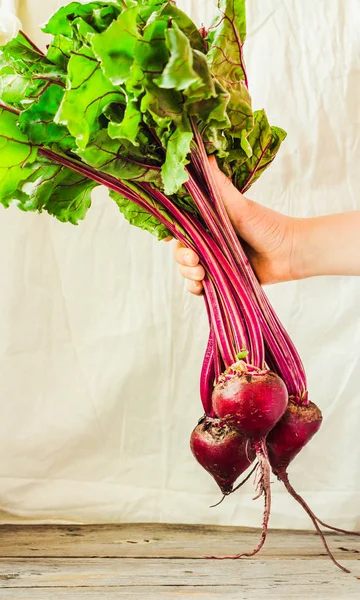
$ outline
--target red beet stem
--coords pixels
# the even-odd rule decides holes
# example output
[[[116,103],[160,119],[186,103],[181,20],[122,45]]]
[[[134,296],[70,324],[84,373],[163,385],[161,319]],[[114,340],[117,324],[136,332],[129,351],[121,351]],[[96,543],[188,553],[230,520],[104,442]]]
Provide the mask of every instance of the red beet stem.
[[[346,573],[350,573],[350,571],[339,563],[334,557],[318,524],[318,522],[322,524],[322,523],[316,516],[305,501],[295,490],[290,483],[287,473],[283,473],[278,477],[284,484],[286,488],[289,493],[302,507],[306,511],[318,533],[321,539],[325,549],[329,557],[336,566]]]

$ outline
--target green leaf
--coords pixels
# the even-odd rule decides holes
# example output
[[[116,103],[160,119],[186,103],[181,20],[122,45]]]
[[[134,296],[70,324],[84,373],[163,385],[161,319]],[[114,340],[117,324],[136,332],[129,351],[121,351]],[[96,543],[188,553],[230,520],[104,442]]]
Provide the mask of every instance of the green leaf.
[[[185,34],[181,31],[175,22],[172,22],[171,27],[165,30],[165,37],[170,56],[169,60],[164,70],[160,76],[153,80],[161,88],[175,89],[179,91],[187,89],[190,85],[201,84],[201,80],[193,68],[193,56],[191,47],[188,39]]]
[[[73,42],[68,38],[58,33],[52,40],[49,45],[46,56],[47,56],[48,60],[58,66],[62,70],[66,71],[71,52],[74,48]]]
[[[64,89],[58,85],[50,84],[44,90],[37,100],[32,103],[29,108],[22,112],[19,119],[19,124],[20,128],[27,136],[32,143],[39,144],[46,144],[63,140],[68,135],[68,131],[64,126],[54,123],[54,117],[58,109],[64,95]]]
[[[182,101],[181,94],[174,90],[163,89],[148,81],[146,82],[146,91],[141,100],[140,109],[142,113],[148,113],[160,129],[169,129],[172,123],[181,124],[184,118],[184,114],[181,102]]]
[[[17,37],[11,40],[0,52],[0,98],[6,103],[18,108],[28,107],[32,101],[36,100],[49,83],[54,82],[62,85],[65,80],[65,74],[60,68],[34,49],[20,31]]]
[[[193,61],[192,66],[198,77],[196,81],[187,88],[184,95],[185,95],[187,99],[185,104],[186,108],[196,101],[211,98],[217,98],[217,91],[215,86],[216,82],[212,76],[207,62],[206,57],[203,53],[193,49],[192,56]]]
[[[117,16],[121,9],[114,3],[110,1],[106,2],[92,2],[85,4],[78,2],[73,2],[59,9],[42,28],[42,31],[53,35],[60,34],[69,38],[73,37],[73,31],[72,24],[74,20],[80,17],[99,32],[104,31]]]
[[[114,139],[126,139],[136,146],[139,145],[137,138],[142,120],[142,114],[139,109],[136,99],[133,99],[128,101],[122,120],[118,123],[114,122],[110,122],[108,128],[109,136]]]
[[[119,140],[115,140],[110,138],[106,130],[102,129],[91,141],[85,149],[78,149],[76,152],[81,159],[86,163],[100,171],[111,174],[119,179],[155,182],[161,183],[161,181],[159,169],[151,168],[151,165],[147,166],[146,163],[140,163],[134,159],[128,154],[126,149],[120,145]]]
[[[264,110],[254,112],[254,127],[248,137],[248,142],[252,149],[252,153],[251,157],[244,160],[240,160],[238,165],[234,167],[234,174],[233,179],[234,183],[242,192],[246,192],[255,181],[259,178],[262,173],[271,163],[274,159],[279,148],[286,135],[285,131],[279,128],[270,126]]]
[[[153,77],[162,73],[169,59],[169,52],[166,43],[165,32],[168,27],[169,17],[162,17],[152,21],[144,28],[143,35],[139,37],[134,47],[134,57],[137,63],[145,74]]]
[[[144,26],[152,16],[155,12],[156,15],[160,14],[160,10],[163,6],[168,4],[168,0],[132,0],[133,4],[137,4],[139,8],[139,19],[140,23]],[[127,1],[127,6],[130,7],[130,6]]]
[[[97,32],[101,32],[106,30],[117,17],[119,13],[124,7],[124,3],[120,0],[118,2],[115,0],[107,0],[109,1],[102,2],[98,8],[94,8],[91,16],[88,21],[91,25]],[[126,0],[127,7],[130,7],[132,0]]]
[[[219,82],[215,80],[215,96],[213,97],[193,101],[190,95],[185,102],[185,106],[187,109],[189,114],[195,116],[199,121],[200,119],[211,128],[220,129],[225,129],[230,128],[231,124],[227,112],[229,102],[230,94],[221,86]]]
[[[115,85],[119,85],[125,82],[129,76],[129,73],[134,60],[134,51],[136,43],[139,37],[137,23],[138,7],[134,7],[123,11],[116,20],[111,24],[107,30],[100,34],[95,35],[92,39],[92,46],[95,56],[100,60],[102,69],[107,78]]]
[[[7,66],[11,67],[15,73],[30,76],[42,76],[46,75],[47,77],[62,81],[64,80],[64,73],[52,63],[41,53],[36,50],[26,39],[20,31],[17,36],[11,40],[2,48],[1,52],[2,56],[1,60],[2,64],[7,63]]]
[[[79,17],[72,22],[73,36],[73,44],[75,48],[80,47],[83,45],[90,45],[93,38],[97,34],[96,30],[88,23]]]
[[[17,204],[22,211],[34,211],[41,212],[45,210],[51,215],[56,217],[60,222],[69,222],[77,226],[79,221],[84,219],[91,204],[91,192],[98,184],[65,168],[44,159],[34,164],[35,169],[30,177],[19,186],[20,194],[20,200]]]
[[[20,182],[29,177],[35,168],[32,163],[36,160],[37,150],[29,144],[28,140],[24,134],[20,131],[17,125],[18,121],[18,116],[0,107],[0,200],[4,206],[8,206],[13,199]]]
[[[213,127],[205,127],[202,132],[202,137],[208,154],[216,153],[217,158],[226,158],[229,153],[229,142],[223,131],[217,128]]]
[[[252,150],[247,138],[247,142],[251,148],[251,152],[248,150],[249,157],[246,153],[242,146],[243,140],[240,138],[233,138],[229,134],[227,157],[229,163],[235,162],[237,167],[238,166],[247,160],[252,154]]]
[[[139,64],[134,60],[130,71],[129,76],[126,81],[126,90],[129,96],[138,100],[144,91],[145,76]]]
[[[122,91],[115,88],[104,75],[97,60],[90,49],[84,46],[78,53],[72,55],[68,65],[68,76],[66,92],[54,120],[57,124],[66,126],[71,134],[75,139],[79,148],[85,148],[92,134],[99,129],[99,118],[104,107],[112,102],[125,100]]]
[[[177,190],[175,195],[168,196],[174,204],[183,211],[186,211],[199,218],[200,214],[194,202],[194,201],[190,195],[186,190],[184,186]]]
[[[253,126],[253,120],[250,96],[247,87],[247,81],[243,53],[243,46],[246,35],[246,19],[245,6],[246,0],[218,0],[220,14],[212,32],[210,40],[211,44],[207,56],[211,71],[217,78],[223,87],[229,92],[230,96],[228,107],[228,113],[231,123],[231,134],[238,137],[242,137],[242,130],[250,131]]]
[[[240,140],[241,147],[249,159],[252,155],[252,148],[248,138],[249,133],[245,130],[243,130],[242,133]]]
[[[181,131],[178,127],[166,141],[166,159],[161,172],[165,190],[165,194],[170,195],[176,193],[182,185],[184,183],[188,180],[188,176],[185,170],[185,166],[189,162],[187,158],[190,151],[191,144],[193,137],[193,133],[190,131]]]
[[[170,17],[173,23],[176,23],[177,27],[184,33],[193,48],[201,52],[205,52],[205,43],[196,25],[186,13],[181,10],[172,2],[165,2],[163,7],[159,14],[163,15],[165,17]]]
[[[159,148],[159,143],[149,130],[144,127],[141,122],[135,136],[135,126],[132,121],[137,122],[138,116],[135,111],[133,119],[130,119],[130,112],[136,103],[135,98],[128,102],[125,109],[123,105],[116,103],[112,103],[103,109],[103,114],[107,120],[104,128],[108,126],[108,134],[112,130],[115,135],[109,136],[113,139],[120,139],[119,144],[122,148],[121,152],[129,155],[141,162],[145,161],[157,165],[163,162],[163,150]],[[118,133],[125,134],[130,134],[122,137],[117,135]],[[140,113],[141,120],[144,116]]]
[[[0,69],[0,99],[7,104],[19,109],[21,109],[38,97],[38,96],[46,86],[47,82],[39,79],[35,79],[29,75],[24,75],[16,73],[12,67],[5,66]]]
[[[129,222],[131,224],[149,232],[157,237],[159,241],[171,236],[171,232],[158,219],[134,202],[113,191],[110,191],[110,196],[116,203],[118,207],[124,216]]]
[[[83,219],[91,203],[91,191],[97,184],[77,174],[66,168],[49,161],[38,154],[38,149],[31,144],[25,134],[21,132],[18,126],[18,116],[5,109],[0,109],[0,201],[6,208],[14,204],[24,211],[39,211],[45,210],[61,221],[66,221],[76,224],[79,219]]]
[[[92,191],[97,185],[96,183],[65,168],[66,175],[58,181],[56,187],[49,196],[46,202],[43,202],[42,206],[37,208],[37,210],[45,210],[50,214],[54,216],[61,222],[69,222],[77,226],[79,221],[84,219],[91,204],[91,195]]]

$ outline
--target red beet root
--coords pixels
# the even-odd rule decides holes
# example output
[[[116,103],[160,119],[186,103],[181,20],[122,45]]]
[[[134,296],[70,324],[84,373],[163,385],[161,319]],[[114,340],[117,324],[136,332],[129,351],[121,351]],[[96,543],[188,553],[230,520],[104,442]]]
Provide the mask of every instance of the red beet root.
[[[271,507],[270,466],[265,439],[270,430],[274,427],[286,410],[288,399],[288,394],[286,386],[280,377],[271,371],[257,368],[240,361],[230,367],[220,377],[214,389],[212,399],[213,410],[218,417],[225,418],[243,435],[252,441],[259,462],[258,497],[264,495],[264,511],[262,535],[258,546],[252,551],[231,556],[211,558],[237,558],[253,556],[261,549],[266,539],[268,525]]]
[[[232,491],[234,482],[250,465],[253,461],[255,457],[255,453],[248,440],[241,435],[238,431],[222,420],[208,417],[204,417],[193,431],[191,436],[190,445],[193,455],[202,467],[206,469],[213,477],[220,488],[223,494],[227,495]]]
[[[290,401],[286,411],[281,419],[267,437],[267,443],[269,459],[274,473],[284,484],[287,490],[294,499],[299,503],[309,516],[321,539],[327,553],[333,562],[341,569],[346,572],[350,572],[346,568],[336,561],[331,552],[319,525],[338,532],[350,534],[360,535],[358,532],[353,532],[334,527],[325,523],[316,516],[306,502],[296,491],[290,483],[287,472],[287,468],[290,463],[302,449],[312,438],[319,429],[322,422],[322,415],[320,410],[315,404],[311,402],[307,405],[297,405]]]
[[[287,388],[279,376],[269,371],[256,370],[252,371],[242,370],[237,371],[233,369],[231,374],[224,374],[215,387],[212,398],[215,414],[220,418],[230,419],[234,426],[243,435],[253,440],[259,440],[265,437],[279,420],[286,410],[288,399]]]
[[[282,417],[269,434],[267,438],[267,443],[269,458],[274,474],[278,476],[286,470],[289,464],[318,431],[322,422],[322,415],[320,410],[315,404],[311,402],[306,406],[297,405],[290,401],[288,405],[287,409]]]

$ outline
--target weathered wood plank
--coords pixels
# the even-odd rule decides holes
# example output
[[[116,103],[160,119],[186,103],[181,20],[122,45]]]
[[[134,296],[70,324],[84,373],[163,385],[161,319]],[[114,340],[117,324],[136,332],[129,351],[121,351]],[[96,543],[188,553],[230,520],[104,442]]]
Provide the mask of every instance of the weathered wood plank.
[[[257,545],[259,537],[259,530],[231,527],[153,524],[121,524],[119,525],[77,526],[55,526],[51,525],[39,526],[0,526],[0,557],[26,558],[47,557],[64,557],[153,558],[157,557],[170,558],[201,558],[209,554],[234,554],[240,551],[251,549]],[[312,559],[323,557],[323,548],[317,535],[312,532],[269,531],[268,540],[262,551],[261,557],[270,559],[299,557]],[[338,560],[360,558],[360,537],[328,533],[327,538]]]
[[[263,590],[263,595],[259,596],[259,590],[253,590],[246,593],[237,586],[217,587],[192,587],[184,586],[179,588],[169,587],[135,587],[80,588],[72,590],[68,588],[26,589],[22,588],[14,589],[0,590],[0,600],[50,600],[98,600],[114,600],[118,598],[129,600],[182,600],[186,599],[205,600],[259,600],[259,597],[268,600],[305,600],[343,599],[350,600],[359,599],[358,589],[351,590],[347,587],[327,585],[324,592],[323,587],[309,589],[290,587],[287,581],[275,589],[270,587]]]
[[[130,586],[134,588],[146,586],[237,586],[240,598],[255,591],[259,593],[269,589],[280,591],[285,585],[289,599],[293,597],[290,591],[302,589],[304,599],[309,591],[314,587],[322,591],[324,599],[328,597],[328,592],[337,589],[347,598],[347,593],[356,591],[360,598],[360,581],[354,577],[360,574],[360,561],[343,561],[345,565],[353,570],[354,575],[348,575],[338,571],[328,559],[313,561],[300,559],[296,560],[277,560],[265,561],[260,558],[256,560],[226,561],[219,561],[179,559],[150,559],[146,560],[132,559],[47,559],[38,560],[18,559],[0,559],[0,588],[24,588],[59,587],[70,588],[85,587]]]

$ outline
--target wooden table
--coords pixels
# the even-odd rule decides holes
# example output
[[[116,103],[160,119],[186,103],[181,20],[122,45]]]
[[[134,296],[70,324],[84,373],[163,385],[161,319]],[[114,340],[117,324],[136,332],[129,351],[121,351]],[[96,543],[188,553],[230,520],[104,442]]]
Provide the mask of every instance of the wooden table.
[[[360,599],[360,538],[329,533],[327,539],[338,560],[352,570],[349,576],[336,568],[326,557],[316,534],[304,532],[270,531],[267,542],[261,554],[252,559],[217,561],[203,559],[208,553],[226,554],[252,548],[258,543],[259,531],[229,527],[141,524],[72,526],[0,526],[0,598],[4,600],[93,600],[97,599],[160,600],[188,599],[215,600],[237,600],[322,599]]]

